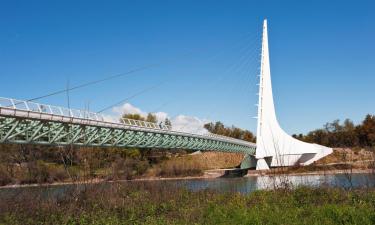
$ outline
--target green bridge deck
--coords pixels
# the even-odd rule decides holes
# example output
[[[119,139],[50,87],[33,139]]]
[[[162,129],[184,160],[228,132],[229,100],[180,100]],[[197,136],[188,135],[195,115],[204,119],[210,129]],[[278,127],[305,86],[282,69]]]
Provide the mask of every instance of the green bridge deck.
[[[103,147],[125,147],[175,149],[206,150],[226,152],[240,152],[253,155],[255,152],[256,144],[231,138],[215,135],[211,135],[195,134],[173,130],[169,127],[143,121],[127,120],[120,122],[112,122],[106,121],[99,115],[94,113],[79,111],[79,116],[76,115],[78,110],[74,111],[70,109],[11,99],[0,98],[0,143],[31,144],[56,145],[60,146],[65,145],[90,146]],[[8,103],[4,103],[6,99]]]

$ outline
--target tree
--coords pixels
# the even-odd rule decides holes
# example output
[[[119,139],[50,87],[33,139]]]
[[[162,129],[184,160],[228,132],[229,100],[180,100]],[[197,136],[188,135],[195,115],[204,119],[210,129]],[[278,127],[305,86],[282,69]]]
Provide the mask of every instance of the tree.
[[[241,139],[246,140],[244,141],[254,142],[256,141],[254,136],[253,133],[249,132],[251,131],[245,130]]]
[[[208,130],[210,133],[215,133],[214,130],[214,125],[211,121],[210,123],[204,124],[204,128]]]
[[[226,127],[225,129],[224,124],[219,121],[215,123],[214,129],[214,133],[221,135],[228,136],[229,136],[229,132],[227,132]]]
[[[307,142],[315,143],[327,146],[334,147],[352,147],[356,146],[367,147],[375,146],[375,115],[367,115],[362,124],[356,126],[350,119],[347,119],[341,124],[339,120],[334,120],[333,122],[325,124],[323,129],[317,129],[310,132],[304,136],[294,135],[292,136]]]
[[[359,140],[362,146],[375,146],[375,115],[367,115],[365,118],[365,119],[360,126],[358,126],[357,130],[359,134]]]
[[[140,120],[144,121],[146,119],[139,114],[123,114],[122,117],[123,119],[127,119]]]
[[[240,129],[236,127],[235,127],[231,126],[233,127],[228,131],[230,131],[230,135],[228,136],[238,139],[242,139],[243,137],[243,131]]]
[[[204,129],[205,128],[211,133],[226,136],[251,142],[255,142],[255,138],[253,134],[249,131],[247,130],[243,130],[234,126],[230,127],[226,127],[222,122],[218,121],[214,123],[211,122],[204,125]]]
[[[156,123],[157,121],[156,115],[152,114],[153,113],[148,113],[146,120],[148,122]]]
[[[339,138],[338,138],[341,145],[341,146],[346,147],[358,146],[359,145],[359,141],[358,134],[356,128],[354,124],[350,119],[346,119],[344,122],[343,127],[342,125],[343,130],[340,134]]]

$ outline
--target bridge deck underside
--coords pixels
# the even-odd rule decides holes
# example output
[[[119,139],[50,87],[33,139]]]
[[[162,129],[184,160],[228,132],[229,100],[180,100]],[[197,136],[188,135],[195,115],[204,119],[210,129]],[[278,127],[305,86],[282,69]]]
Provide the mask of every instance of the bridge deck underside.
[[[0,116],[0,143],[31,144],[58,145],[94,146],[95,147],[125,147],[172,149],[207,150],[226,152],[239,152],[251,154],[255,154],[255,146],[243,145],[224,141],[202,136],[184,134],[184,133],[167,132],[160,130],[149,130],[133,128],[116,128],[96,126],[88,124],[70,123],[30,118]]]

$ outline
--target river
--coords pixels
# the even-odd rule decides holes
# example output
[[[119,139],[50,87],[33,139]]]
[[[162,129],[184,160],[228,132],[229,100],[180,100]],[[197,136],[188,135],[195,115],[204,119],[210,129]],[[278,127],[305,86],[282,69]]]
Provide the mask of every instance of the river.
[[[192,191],[196,191],[208,189],[220,192],[237,192],[245,194],[252,192],[252,191],[277,187],[281,187],[287,185],[290,187],[305,186],[309,186],[316,187],[324,185],[326,186],[348,188],[375,187],[375,175],[367,173],[360,173],[350,175],[340,174],[318,175],[292,175],[241,177],[242,178],[225,178],[203,179],[185,179],[163,180],[137,181],[118,181],[124,185],[140,185],[144,184],[150,186],[157,186],[165,188],[185,188]],[[94,185],[98,188],[108,188],[108,184],[113,186],[114,182],[105,182],[101,183],[81,184],[43,185],[45,186],[35,186],[0,188],[0,200],[3,199],[24,194],[40,194],[46,197],[50,197],[52,196],[56,198],[64,197],[64,193],[69,193],[74,189],[82,189],[87,185],[91,186]]]

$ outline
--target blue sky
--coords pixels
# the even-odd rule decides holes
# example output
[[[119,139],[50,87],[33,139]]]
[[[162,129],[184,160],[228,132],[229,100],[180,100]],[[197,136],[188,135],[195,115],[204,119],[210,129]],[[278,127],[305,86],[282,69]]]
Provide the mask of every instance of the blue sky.
[[[162,85],[128,102],[144,111],[162,111],[173,117],[182,114],[210,120],[219,120],[228,125],[234,125],[255,131],[256,122],[252,117],[256,115],[257,91],[256,80],[262,21],[266,17],[269,22],[271,69],[277,114],[281,124],[288,133],[303,133],[322,126],[326,122],[336,119],[350,118],[359,123],[367,113],[375,113],[375,3],[370,1],[199,1],[0,1],[0,73],[1,81],[0,96],[24,99],[35,97],[65,88],[68,80],[71,86],[98,79],[150,64],[161,64],[143,71],[71,92],[71,107],[82,108],[88,105],[92,111],[97,111],[146,88],[162,83]],[[67,106],[66,95],[63,94],[39,100],[41,102]]]

